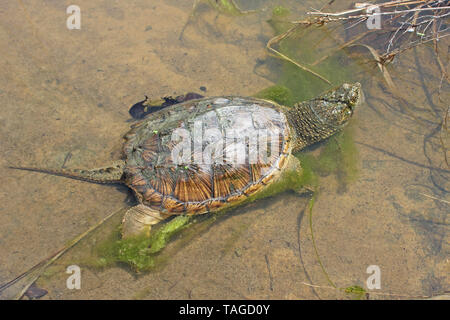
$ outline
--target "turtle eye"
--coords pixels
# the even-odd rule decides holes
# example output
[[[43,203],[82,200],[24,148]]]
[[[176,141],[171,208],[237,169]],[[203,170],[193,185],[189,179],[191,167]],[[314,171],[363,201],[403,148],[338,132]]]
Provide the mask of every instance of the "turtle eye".
[[[353,112],[351,108],[350,107],[346,107],[342,112],[341,115],[341,119],[339,121],[340,123],[344,123],[352,116]]]

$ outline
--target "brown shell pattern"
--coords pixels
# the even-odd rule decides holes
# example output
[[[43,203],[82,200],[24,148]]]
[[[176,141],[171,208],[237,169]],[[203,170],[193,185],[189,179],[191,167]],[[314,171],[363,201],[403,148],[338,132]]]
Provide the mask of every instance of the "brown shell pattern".
[[[134,125],[132,129],[125,137],[124,151],[127,164],[125,168],[127,183],[135,192],[140,202],[155,209],[174,214],[193,214],[216,210],[226,205],[243,199],[264,187],[285,166],[287,157],[290,152],[290,135],[288,123],[279,106],[266,101],[252,98],[228,97],[217,97],[190,101],[171,106],[150,115],[142,121]]]

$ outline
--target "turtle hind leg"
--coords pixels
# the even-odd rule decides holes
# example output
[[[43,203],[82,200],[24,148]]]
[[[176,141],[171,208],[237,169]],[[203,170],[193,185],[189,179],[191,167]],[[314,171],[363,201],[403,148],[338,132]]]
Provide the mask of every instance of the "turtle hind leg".
[[[145,233],[148,237],[150,235],[150,231],[152,226],[158,223],[167,218],[168,217],[160,212],[142,204],[140,204],[130,208],[127,212],[126,212],[122,221],[122,231],[121,229],[122,238],[127,238]]]
[[[185,215],[179,215],[174,218],[157,229],[154,233],[150,233],[152,226],[157,224],[169,218],[171,216],[151,208],[142,204],[140,204],[130,208],[127,212],[126,212],[122,221],[122,225],[121,229],[122,239],[126,239],[141,235],[145,235],[148,239],[151,235],[151,239],[149,249],[149,253],[155,253],[163,249],[173,234],[180,230],[190,221],[190,217]]]
[[[100,168],[92,169],[59,169],[45,168],[35,167],[15,166],[11,166],[8,168],[22,170],[45,173],[89,182],[96,183],[105,184],[124,183],[123,176],[123,170],[125,165],[125,161],[119,160],[108,166]]]

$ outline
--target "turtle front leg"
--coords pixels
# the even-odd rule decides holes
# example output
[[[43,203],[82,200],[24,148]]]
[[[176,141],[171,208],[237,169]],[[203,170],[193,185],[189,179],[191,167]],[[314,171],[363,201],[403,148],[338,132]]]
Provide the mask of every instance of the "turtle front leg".
[[[129,111],[130,115],[135,119],[142,119],[149,114],[155,112],[172,105],[184,102],[190,100],[203,98],[205,96],[191,92],[190,92],[183,95],[180,95],[174,98],[170,96],[166,96],[158,99],[151,99],[145,96],[145,100],[140,101],[132,106]]]
[[[312,185],[305,183],[304,175],[305,173],[298,158],[291,154],[288,159],[288,164],[286,168],[285,173],[288,179],[293,180],[289,184],[289,188],[297,194],[301,196],[310,195],[316,191],[316,187]]]

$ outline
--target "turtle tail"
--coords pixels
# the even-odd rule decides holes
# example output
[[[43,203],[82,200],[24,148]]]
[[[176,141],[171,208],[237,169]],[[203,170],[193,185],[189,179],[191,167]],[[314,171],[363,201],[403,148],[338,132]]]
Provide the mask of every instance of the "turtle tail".
[[[111,184],[124,183],[123,174],[125,163],[124,161],[118,161],[107,167],[92,169],[55,169],[47,168],[31,167],[13,166],[9,166],[9,168],[14,169],[38,172],[59,176],[85,181],[93,183],[106,184]]]

